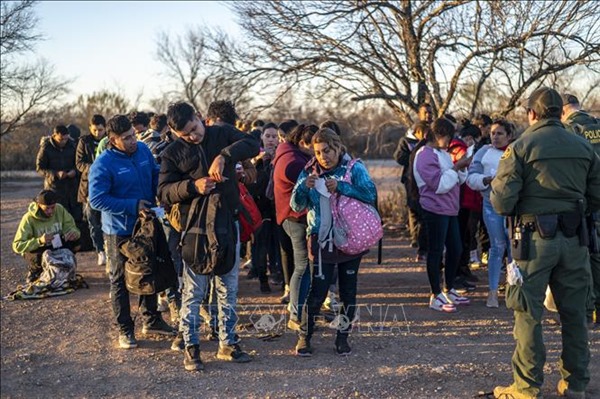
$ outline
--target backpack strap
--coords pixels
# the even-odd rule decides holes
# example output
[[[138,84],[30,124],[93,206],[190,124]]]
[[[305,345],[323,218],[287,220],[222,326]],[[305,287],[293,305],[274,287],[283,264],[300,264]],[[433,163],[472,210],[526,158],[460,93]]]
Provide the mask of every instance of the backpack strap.
[[[181,237],[179,243],[180,248],[183,244],[184,239],[190,229],[194,219],[198,217],[202,213],[208,202],[208,196],[198,195],[192,202],[188,213],[185,228],[181,232]],[[202,199],[203,200],[202,207],[198,206],[198,202]]]
[[[355,163],[361,160],[359,159],[361,158],[354,158],[349,161],[346,167],[346,171],[342,180],[343,181],[349,183],[351,182],[351,170]]]

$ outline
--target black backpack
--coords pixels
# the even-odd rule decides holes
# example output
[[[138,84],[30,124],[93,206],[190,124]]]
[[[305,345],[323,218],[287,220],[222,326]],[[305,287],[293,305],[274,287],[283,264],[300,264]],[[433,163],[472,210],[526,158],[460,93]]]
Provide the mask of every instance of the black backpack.
[[[120,252],[126,257],[125,268],[125,280],[128,291],[138,295],[150,295],[159,293],[170,287],[177,286],[177,277],[174,265],[172,261],[164,231],[160,222],[153,212],[141,213],[136,222],[131,238],[123,242],[120,246]]]
[[[182,232],[180,243],[182,258],[185,263],[194,273],[206,275],[210,274],[221,275],[225,274],[232,270],[235,263],[237,238],[237,232],[234,222],[233,213],[229,207],[225,198],[218,187],[207,195],[200,195],[193,200],[190,208],[185,227]]]

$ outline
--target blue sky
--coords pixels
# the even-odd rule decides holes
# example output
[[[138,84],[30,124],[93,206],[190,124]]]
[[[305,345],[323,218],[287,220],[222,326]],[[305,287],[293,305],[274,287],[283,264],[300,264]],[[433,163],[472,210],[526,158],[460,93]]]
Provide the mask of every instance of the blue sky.
[[[46,58],[54,65],[58,75],[75,80],[71,86],[72,92],[68,99],[84,94],[105,89],[118,92],[133,100],[139,93],[143,93],[142,103],[158,95],[167,82],[160,75],[161,65],[156,59],[154,47],[158,33],[163,31],[173,35],[183,33],[187,28],[202,25],[218,25],[234,36],[240,34],[240,30],[235,23],[233,13],[217,2],[178,2],[146,1],[142,2],[114,1],[93,2],[89,1],[66,2],[58,1],[42,1],[35,8],[39,21],[38,30],[47,38],[36,45],[35,54],[27,55],[31,61],[39,56]]]

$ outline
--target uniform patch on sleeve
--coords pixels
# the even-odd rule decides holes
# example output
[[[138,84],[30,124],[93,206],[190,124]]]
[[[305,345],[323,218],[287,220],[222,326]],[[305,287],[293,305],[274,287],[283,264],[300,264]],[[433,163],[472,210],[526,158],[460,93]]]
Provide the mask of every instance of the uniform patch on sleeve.
[[[502,155],[500,159],[500,160],[504,160],[510,157],[512,153],[512,148],[510,146],[506,148],[506,149]]]

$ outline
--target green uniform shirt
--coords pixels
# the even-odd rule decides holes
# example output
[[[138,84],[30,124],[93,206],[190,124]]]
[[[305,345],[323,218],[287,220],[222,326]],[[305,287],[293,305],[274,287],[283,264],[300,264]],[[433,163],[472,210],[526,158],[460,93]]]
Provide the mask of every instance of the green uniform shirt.
[[[569,116],[564,123],[566,129],[581,136],[592,144],[596,153],[600,155],[600,121],[583,111],[576,111],[569,115]]]
[[[491,203],[498,213],[504,215],[522,214],[539,215],[577,211],[577,199],[585,198],[588,208],[593,211],[600,209],[600,160],[589,143],[582,138],[567,131],[558,119],[544,119],[529,127],[518,140],[512,143],[501,157],[496,177],[492,181]]]

